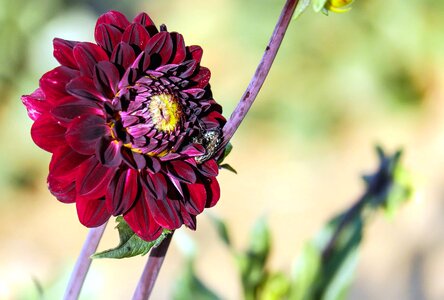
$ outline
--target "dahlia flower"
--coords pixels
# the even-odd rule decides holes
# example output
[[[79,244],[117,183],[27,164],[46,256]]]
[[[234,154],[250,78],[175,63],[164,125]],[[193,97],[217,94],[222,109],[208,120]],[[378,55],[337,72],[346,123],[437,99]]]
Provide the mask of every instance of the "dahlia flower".
[[[70,41],[54,38],[54,56],[61,65],[41,76],[38,90],[21,98],[34,122],[31,131],[32,138],[39,147],[52,153],[47,181],[50,192],[60,201],[66,203],[75,203],[80,222],[87,227],[96,227],[104,223],[112,216],[122,215],[133,231],[141,238],[148,241],[156,239],[164,229],[175,230],[183,224],[192,229],[196,229],[196,216],[206,208],[215,205],[219,198],[220,192],[217,180],[218,166],[211,154],[218,142],[220,130],[225,123],[221,108],[212,97],[209,83],[210,71],[200,65],[203,50],[198,46],[185,46],[183,36],[176,32],[168,32],[164,24],[158,30],[148,15],[142,12],[130,23],[122,13],[111,11],[99,17],[95,29],[95,43]]]

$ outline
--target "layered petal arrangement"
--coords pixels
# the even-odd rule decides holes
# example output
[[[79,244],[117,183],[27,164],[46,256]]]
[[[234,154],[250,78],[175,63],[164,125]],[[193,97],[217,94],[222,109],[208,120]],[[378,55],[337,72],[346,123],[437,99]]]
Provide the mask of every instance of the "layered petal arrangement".
[[[184,225],[192,229],[196,229],[196,216],[206,208],[215,205],[219,198],[220,192],[217,180],[218,166],[211,154],[210,145],[214,146],[225,123],[221,107],[213,98],[209,85],[210,71],[200,65],[203,50],[198,46],[186,46],[181,34],[168,31],[163,24],[159,31],[146,13],[140,14],[131,22],[119,12],[111,11],[99,17],[95,29],[95,43],[70,41],[59,39],[54,39],[54,56],[61,65],[41,76],[38,90],[21,98],[34,122],[31,131],[32,138],[39,147],[53,154],[49,167],[48,186],[50,191],[60,202],[75,203],[80,222],[88,227],[96,227],[107,221],[112,216],[122,215],[134,232],[143,239],[149,241],[156,239],[164,229],[174,230]]]

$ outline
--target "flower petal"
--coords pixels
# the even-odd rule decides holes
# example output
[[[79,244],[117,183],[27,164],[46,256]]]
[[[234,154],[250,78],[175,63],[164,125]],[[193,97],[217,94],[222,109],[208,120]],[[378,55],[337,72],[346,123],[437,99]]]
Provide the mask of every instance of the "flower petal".
[[[73,79],[66,86],[66,91],[71,95],[87,101],[106,101],[107,99],[103,94],[96,89],[93,80],[89,77],[84,76]]]
[[[98,24],[100,25],[96,26],[94,36],[97,43],[99,45],[109,53],[113,52],[116,46],[121,40],[122,34],[121,30],[120,30],[114,26],[109,24]]]
[[[158,224],[162,227],[167,229],[172,230],[179,228],[182,224],[181,219],[178,212],[175,207],[173,201],[179,201],[177,200],[172,200],[167,197],[161,198],[154,198],[148,193],[144,193],[147,199],[149,210],[152,215],[154,220]]]
[[[90,77],[92,77],[94,73],[94,68],[95,64],[99,62],[99,61],[108,60],[108,56],[106,52],[99,46],[95,44],[87,42],[81,42],[76,45],[73,49],[73,53],[81,74]]]
[[[111,56],[111,60],[114,64],[119,65],[126,69],[132,64],[135,59],[135,53],[132,47],[126,43],[120,42],[114,49]]]
[[[140,13],[135,17],[133,21],[134,23],[138,23],[142,25],[146,28],[150,35],[151,36],[152,36],[159,32],[158,31],[154,23],[150,17],[145,13]]]
[[[81,164],[78,170],[76,180],[76,190],[79,196],[90,199],[95,198],[100,198],[105,197],[106,191],[108,186],[116,171],[116,168],[109,168],[102,165],[96,158],[97,157],[92,156]]]
[[[99,160],[104,166],[113,167],[120,165],[122,160],[122,156],[120,150],[122,143],[115,140],[112,140],[108,138],[101,138],[96,148],[96,156]]]
[[[34,142],[41,148],[49,152],[54,152],[57,148],[66,144],[64,136],[66,129],[63,127],[57,124],[55,120],[47,113],[41,116],[36,120],[31,128],[31,135]]]
[[[70,178],[72,183],[75,177],[75,173],[80,165],[89,157],[80,154],[72,150],[69,146],[65,145],[60,147],[56,149],[53,154],[50,162],[49,169],[50,176],[56,178]]]
[[[165,198],[167,194],[167,183],[166,179],[164,175],[160,173],[150,174],[152,173],[146,173],[142,181],[142,182],[147,189],[151,194],[150,198]]]
[[[78,217],[80,221],[84,226],[89,227],[97,227],[105,223],[109,219],[110,215],[106,209],[105,200],[103,199],[86,198],[78,197],[76,200],[76,205]]]
[[[125,30],[122,37],[122,41],[129,44],[134,45],[139,47],[139,49],[143,50],[147,44],[147,43],[150,38],[150,36],[145,27],[140,24],[137,23],[133,23],[125,29]]]
[[[93,80],[96,88],[100,91],[110,99],[114,98],[114,96],[117,92],[117,86],[119,82],[120,77],[118,69],[114,65],[114,64],[108,61],[101,61],[95,65],[94,70],[94,75]]]
[[[200,67],[199,70],[199,72],[194,76],[190,79],[196,83],[196,88],[205,88],[208,84],[211,77],[211,73],[209,69],[204,67]]]
[[[126,27],[130,25],[130,23],[125,16],[121,13],[117,11],[112,10],[104,14],[99,17],[96,23],[96,29],[99,25],[104,24],[109,24],[114,26],[122,30],[123,31]]]
[[[147,241],[151,241],[159,237],[162,232],[162,228],[155,221],[149,209],[144,193],[140,193],[138,198],[135,202],[134,206],[125,214],[123,216],[125,220],[132,230],[141,238]]]
[[[85,114],[103,116],[103,109],[99,107],[98,102],[87,101],[87,100],[77,98],[73,96],[67,96],[60,100],[60,104],[52,109],[50,111],[53,117],[58,121],[64,126],[68,126],[71,121],[75,118]]]
[[[49,107],[50,107],[49,103],[45,100],[45,96],[41,89],[37,88],[31,95],[22,95],[21,99],[23,103],[26,107],[27,108],[28,116],[34,121],[38,119],[44,113],[49,111]]]
[[[64,40],[59,38],[55,38],[53,41],[53,55],[60,64],[74,69],[78,69],[78,67],[75,59],[73,55],[73,50],[74,46],[79,42],[74,41]]]
[[[206,205],[207,201],[207,195],[206,188],[204,184],[197,183],[195,184],[187,184],[185,188],[182,190],[188,191],[189,195],[186,195],[186,197],[184,205],[187,211],[188,212],[195,215],[200,214],[204,209]]]
[[[138,177],[138,172],[132,169],[127,169],[127,170],[116,173],[114,177],[111,181],[106,193],[106,203],[108,212],[114,215],[120,215],[126,213],[131,207],[134,203],[138,194],[139,190]]]
[[[215,160],[216,159],[210,159],[201,164],[199,169],[204,176],[209,177],[213,177],[217,176],[219,171],[218,166]]]
[[[69,126],[66,133],[66,140],[71,147],[76,151],[82,154],[91,155],[95,153],[98,142],[103,137],[109,132],[109,128],[106,124],[104,118],[94,115],[81,115],[72,121]]]
[[[196,45],[191,45],[193,46],[188,46],[187,49],[189,54],[187,57],[187,59],[192,59],[199,63],[201,62],[202,54],[203,56],[203,51],[201,47]]]
[[[210,184],[208,185],[206,185],[206,191],[208,196],[206,206],[207,208],[212,207],[217,203],[220,197],[220,187],[216,178],[211,178],[210,180]]]
[[[173,45],[171,37],[169,33],[167,32],[160,32],[156,34],[149,40],[149,41],[146,47],[146,52],[147,52],[152,55],[152,54],[156,54],[160,55],[161,60],[160,65],[164,65],[165,64],[170,60],[172,53],[173,49]]]
[[[75,177],[65,178],[58,178],[54,176],[51,172],[47,178],[48,188],[52,195],[56,197],[58,201],[65,203],[74,203],[76,200]]]
[[[172,31],[171,36],[173,44],[173,54],[174,54],[171,58],[170,63],[173,64],[178,64],[184,61],[186,57],[186,49],[184,40],[182,35],[178,33]]]
[[[70,68],[64,66],[60,66],[44,74],[41,78],[39,83],[42,90],[45,96],[45,99],[50,103],[55,103],[61,98],[68,95],[67,94],[65,87],[72,79],[78,76],[79,72]]]
[[[174,160],[176,161],[170,161],[167,165],[168,175],[172,176],[176,178],[181,181],[188,183],[195,183],[197,178],[196,176],[196,172],[197,170],[195,169],[189,164],[183,161],[179,160]]]

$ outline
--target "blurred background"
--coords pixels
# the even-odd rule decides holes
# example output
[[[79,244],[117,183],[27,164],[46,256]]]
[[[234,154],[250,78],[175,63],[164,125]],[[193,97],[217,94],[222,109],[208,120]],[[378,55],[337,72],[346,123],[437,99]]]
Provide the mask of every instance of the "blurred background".
[[[237,248],[244,249],[251,225],[261,216],[267,216],[273,235],[273,248],[269,268],[289,273],[305,241],[311,238],[333,214],[351,205],[364,188],[360,175],[376,169],[377,161],[373,148],[377,142],[390,151],[404,148],[403,164],[413,173],[416,190],[415,197],[392,219],[376,216],[366,230],[358,268],[348,299],[444,299],[443,271],[444,267],[444,79],[444,2],[428,0],[357,1],[348,14],[326,16],[309,12],[291,24],[269,76],[254,106],[232,141],[234,149],[227,161],[238,171],[238,175],[222,170],[219,177],[222,191],[220,202],[210,212],[226,220]],[[29,131],[32,124],[19,97],[35,90],[41,75],[57,65],[52,53],[52,39],[56,37],[92,42],[95,21],[99,15],[111,9],[121,10],[131,18],[141,11],[146,11],[158,25],[165,23],[170,31],[178,31],[184,35],[187,45],[198,44],[204,48],[203,65],[211,68],[213,93],[228,117],[245,89],[259,61],[284,2],[273,0],[171,0],[167,1],[43,0],[0,0],[0,295],[0,299],[37,299],[43,289],[46,299],[61,299],[71,270],[87,232],[78,222],[74,205],[59,204],[46,189],[46,177],[50,155],[33,144]],[[176,241],[193,240],[197,247],[197,271],[207,285],[228,299],[239,299],[241,295],[239,279],[232,258],[217,236],[206,212],[198,218],[197,232],[181,229],[174,240],[154,291],[153,299],[168,299],[184,264],[184,244]],[[147,257],[130,259],[94,261],[81,299],[127,299],[131,297]],[[111,219],[99,250],[115,246],[119,241]]]

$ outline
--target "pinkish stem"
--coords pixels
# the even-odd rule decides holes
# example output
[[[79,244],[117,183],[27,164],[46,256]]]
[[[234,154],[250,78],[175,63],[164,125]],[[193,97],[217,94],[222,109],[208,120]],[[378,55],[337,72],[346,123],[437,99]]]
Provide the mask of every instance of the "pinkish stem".
[[[299,0],[287,0],[276,25],[273,33],[263,55],[262,59],[257,68],[255,73],[241,99],[223,129],[223,136],[222,134],[223,141],[219,147],[219,149],[223,149],[231,139],[245,117],[256,98],[269,72],[285,34]]]
[[[80,292],[84,282],[91,263],[91,259],[90,256],[95,253],[102,236],[106,227],[107,223],[106,223],[98,227],[90,229],[87,236],[80,254],[73,269],[63,300],[74,300],[78,299]]]
[[[167,235],[167,236],[161,243],[158,247],[152,249],[150,253],[149,258],[146,264],[132,299],[135,300],[144,300],[148,299],[151,294],[153,288],[159,273],[172,238],[173,233]]]

